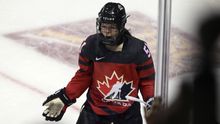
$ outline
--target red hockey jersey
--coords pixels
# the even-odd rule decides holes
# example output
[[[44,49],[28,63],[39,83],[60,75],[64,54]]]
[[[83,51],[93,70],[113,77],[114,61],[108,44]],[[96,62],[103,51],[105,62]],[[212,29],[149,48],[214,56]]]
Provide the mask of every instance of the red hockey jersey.
[[[126,100],[126,96],[138,97],[138,91],[140,90],[142,96],[145,101],[154,96],[154,90],[155,72],[152,58],[149,50],[145,42],[138,39],[132,36],[127,36],[125,37],[122,51],[118,52],[108,50],[100,41],[96,34],[90,36],[82,43],[81,50],[79,57],[79,68],[75,75],[68,84],[65,91],[67,95],[70,99],[75,99],[81,96],[88,87],[87,100],[90,105],[92,109],[96,114],[101,115],[109,115],[114,114],[121,113],[127,110],[133,103],[133,101]]]

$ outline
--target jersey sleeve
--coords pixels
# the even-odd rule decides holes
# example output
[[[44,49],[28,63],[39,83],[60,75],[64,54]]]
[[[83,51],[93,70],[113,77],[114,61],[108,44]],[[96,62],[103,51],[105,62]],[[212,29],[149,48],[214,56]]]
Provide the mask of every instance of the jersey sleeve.
[[[79,56],[78,62],[79,68],[73,77],[67,85],[65,91],[67,95],[70,99],[75,99],[81,96],[89,86],[92,80],[93,64],[93,63],[89,58],[86,53],[87,49],[88,51],[88,45],[87,47],[86,41],[84,41],[81,46],[81,50]]]
[[[146,44],[145,43],[142,47],[142,49],[140,51],[139,58],[140,56],[141,63],[137,65],[137,71],[139,78],[139,83],[140,91],[144,101],[146,101],[150,98],[154,96],[154,92],[155,76],[155,72],[153,60],[150,52]]]

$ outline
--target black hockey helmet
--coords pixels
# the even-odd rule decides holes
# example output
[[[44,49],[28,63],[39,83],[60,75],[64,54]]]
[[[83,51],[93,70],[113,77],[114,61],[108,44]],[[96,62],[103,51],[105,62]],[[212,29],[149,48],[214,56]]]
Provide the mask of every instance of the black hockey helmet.
[[[126,12],[124,6],[119,3],[109,2],[105,4],[98,14],[98,17],[96,21],[97,31],[98,32],[100,33],[103,43],[109,45],[116,45],[121,43],[123,41],[119,41],[121,40],[121,35],[123,35],[125,23],[127,22],[127,17]],[[105,38],[100,32],[101,23],[112,23],[116,24],[119,31],[119,34],[117,38]]]

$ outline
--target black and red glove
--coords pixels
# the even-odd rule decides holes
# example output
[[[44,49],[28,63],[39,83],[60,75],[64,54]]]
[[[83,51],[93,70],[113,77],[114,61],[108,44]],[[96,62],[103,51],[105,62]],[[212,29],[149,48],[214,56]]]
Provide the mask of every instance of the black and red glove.
[[[47,99],[43,102],[43,106],[48,106],[44,111],[42,115],[45,117],[45,120],[52,121],[57,121],[61,120],[68,106],[69,106],[76,102],[75,98],[74,100],[70,100],[65,93],[65,88],[63,88],[57,91],[53,94],[47,97]]]

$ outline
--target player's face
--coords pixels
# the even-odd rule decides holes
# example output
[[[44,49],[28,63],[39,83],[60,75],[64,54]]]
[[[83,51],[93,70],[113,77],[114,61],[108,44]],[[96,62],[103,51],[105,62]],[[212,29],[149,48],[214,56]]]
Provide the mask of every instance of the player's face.
[[[101,33],[106,37],[117,37],[119,33],[119,31],[116,24],[102,23],[101,26]]]

